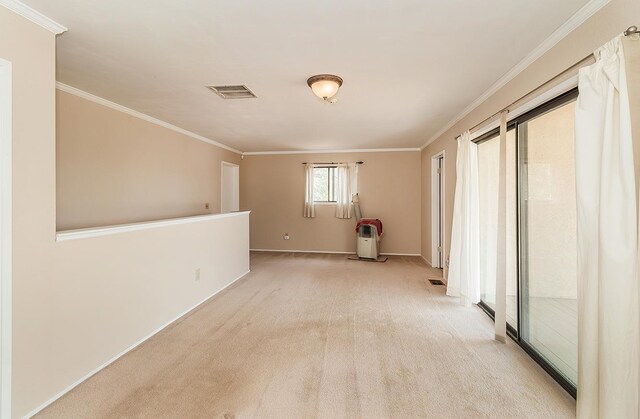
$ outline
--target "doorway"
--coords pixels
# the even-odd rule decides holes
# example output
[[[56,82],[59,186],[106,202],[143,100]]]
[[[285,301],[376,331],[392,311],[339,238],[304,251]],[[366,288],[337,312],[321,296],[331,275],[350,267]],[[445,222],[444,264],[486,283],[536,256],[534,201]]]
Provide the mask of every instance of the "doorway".
[[[223,161],[222,163],[221,186],[221,213],[227,213],[237,211],[239,211],[239,166],[235,164]]]
[[[444,227],[445,223],[444,216],[445,172],[445,153],[444,150],[431,157],[431,172],[432,186],[431,190],[432,214],[432,258],[431,263],[432,267],[441,269],[445,267],[444,252],[445,244]]]
[[[12,245],[12,134],[12,67],[10,62],[0,59],[0,417],[11,417],[11,343],[12,283],[11,275]]]

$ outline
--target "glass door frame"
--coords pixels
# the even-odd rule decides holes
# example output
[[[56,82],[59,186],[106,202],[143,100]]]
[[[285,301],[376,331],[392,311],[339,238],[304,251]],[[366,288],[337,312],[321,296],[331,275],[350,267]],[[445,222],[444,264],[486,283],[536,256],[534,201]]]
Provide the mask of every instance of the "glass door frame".
[[[523,157],[526,157],[526,150],[522,150],[520,142],[520,126],[524,123],[556,109],[577,99],[579,91],[576,87],[544,103],[529,111],[510,120],[507,124],[507,131],[515,130],[516,165],[515,178],[516,196],[516,219],[517,223],[516,236],[517,274],[516,272],[517,290],[517,324],[515,328],[507,322],[507,334],[537,363],[575,399],[577,392],[576,386],[566,378],[528,343],[522,339],[521,333],[523,313],[529,307],[524,307],[523,302],[527,301],[522,294],[527,291],[527,279],[525,266],[527,259],[525,252],[527,251],[526,244],[527,232],[526,227],[527,215],[523,207],[521,191],[521,182],[523,166]],[[499,127],[484,134],[473,140],[474,143],[479,144],[494,138],[501,133]],[[495,321],[495,311],[482,300],[477,305]]]

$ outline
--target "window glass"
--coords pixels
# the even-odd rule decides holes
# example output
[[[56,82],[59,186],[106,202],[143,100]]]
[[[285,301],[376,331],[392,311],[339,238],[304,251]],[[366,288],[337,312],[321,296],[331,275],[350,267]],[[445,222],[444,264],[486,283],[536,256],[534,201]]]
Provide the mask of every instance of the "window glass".
[[[521,228],[522,316],[521,337],[575,386],[577,379],[577,258],[574,126],[575,100],[527,121],[519,125],[520,157],[520,182]]]
[[[336,184],[337,181],[335,172],[337,171],[335,165],[330,167],[318,167],[314,168],[314,202],[335,202],[336,200],[335,196]]]

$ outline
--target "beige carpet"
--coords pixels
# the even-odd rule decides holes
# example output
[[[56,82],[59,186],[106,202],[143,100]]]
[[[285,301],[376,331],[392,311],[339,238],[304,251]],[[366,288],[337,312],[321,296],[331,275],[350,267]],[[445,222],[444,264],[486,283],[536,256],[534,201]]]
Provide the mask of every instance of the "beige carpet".
[[[477,308],[462,308],[454,299],[444,296],[444,287],[430,285],[426,279],[438,274],[418,258],[392,257],[385,263],[370,263],[346,260],[346,256],[328,255],[252,253],[252,274],[73,390],[38,416],[44,418],[381,418],[562,418],[575,416],[574,401],[512,341],[505,345],[493,341],[492,321]]]

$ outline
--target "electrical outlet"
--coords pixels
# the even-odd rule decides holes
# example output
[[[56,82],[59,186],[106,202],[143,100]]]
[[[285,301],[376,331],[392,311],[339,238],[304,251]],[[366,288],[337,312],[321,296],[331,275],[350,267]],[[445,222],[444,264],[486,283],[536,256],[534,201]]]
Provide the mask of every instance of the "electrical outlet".
[[[285,241],[286,240],[289,240],[290,238],[289,234],[287,233],[285,233],[283,237]]]
[[[202,269],[198,268],[195,271],[195,281],[199,281],[201,276],[201,270]]]

